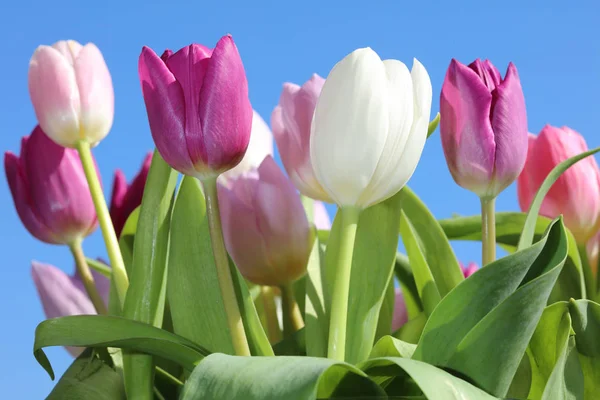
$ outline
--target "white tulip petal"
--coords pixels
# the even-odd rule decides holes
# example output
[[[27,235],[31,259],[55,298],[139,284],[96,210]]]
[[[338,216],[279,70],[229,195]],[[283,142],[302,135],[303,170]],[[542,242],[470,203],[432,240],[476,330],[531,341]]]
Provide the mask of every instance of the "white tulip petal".
[[[432,85],[428,73],[422,64],[415,58],[413,61],[413,66],[411,73],[415,97],[415,105],[418,109],[415,110],[420,116],[425,117],[428,122],[430,118],[432,98]]]
[[[324,85],[318,101],[312,123],[310,146],[311,160],[317,179],[333,200],[340,206],[357,205],[359,198],[371,180],[377,166],[385,145],[389,124],[387,90],[388,82],[384,64],[376,53],[369,48],[357,50],[347,56],[332,69]]]

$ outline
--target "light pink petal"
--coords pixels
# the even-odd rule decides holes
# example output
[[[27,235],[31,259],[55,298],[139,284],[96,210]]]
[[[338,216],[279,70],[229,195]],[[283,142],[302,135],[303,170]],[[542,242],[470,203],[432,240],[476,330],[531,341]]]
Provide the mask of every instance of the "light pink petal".
[[[316,200],[313,203],[313,217],[314,223],[318,229],[323,230],[331,230],[331,220],[324,203],[320,201]]]

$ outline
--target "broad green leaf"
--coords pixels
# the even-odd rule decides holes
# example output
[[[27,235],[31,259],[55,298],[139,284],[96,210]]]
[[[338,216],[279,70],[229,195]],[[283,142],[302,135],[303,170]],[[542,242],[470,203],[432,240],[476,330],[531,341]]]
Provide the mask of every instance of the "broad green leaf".
[[[392,357],[384,357],[368,360],[357,366],[364,371],[376,382],[385,387],[387,393],[391,396],[407,396],[407,398],[419,398],[417,393],[407,391],[413,389],[415,383],[427,400],[490,400],[497,399],[469,383],[458,378],[441,369],[426,363],[406,358]],[[408,397],[409,394],[415,397]]]
[[[438,112],[435,117],[429,124],[428,126],[427,137],[428,138],[434,133],[438,126],[440,122],[440,113]]]
[[[136,231],[138,226],[138,222],[140,217],[141,205],[134,209],[130,214],[127,219],[121,231],[120,237],[130,235],[135,236]]]
[[[408,257],[401,253],[397,253],[395,267],[395,275],[399,282],[407,309],[409,319],[413,319],[423,312],[423,307],[418,292],[417,288],[408,258]]]
[[[375,338],[375,342],[376,342],[383,337],[392,334],[392,322],[394,313],[395,299],[395,283],[393,277],[389,282],[380,311],[378,319],[377,328]]]
[[[394,357],[411,358],[416,348],[415,344],[402,341],[391,336],[384,336],[377,342],[371,351],[369,358]]]
[[[596,399],[600,390],[600,304],[587,300],[571,300],[568,304],[569,312],[571,316],[572,323],[572,327],[575,333],[576,345],[580,363],[583,371],[585,391],[584,397],[586,400],[591,399]]]
[[[571,335],[565,344],[555,367],[551,375],[541,398],[543,400],[584,400],[584,378],[575,348],[575,338]],[[597,397],[598,391],[592,393]]]
[[[120,374],[93,354],[91,349],[87,349],[73,362],[57,383],[46,399],[47,400],[126,400],[122,378]]]
[[[418,241],[437,286],[439,293],[442,298],[453,288],[465,279],[454,253],[444,232],[435,218],[419,198],[406,185],[402,190],[403,198],[402,209],[411,223],[417,236]]]
[[[306,345],[306,328],[302,328],[274,345],[273,348],[275,355],[280,356],[307,356]]]
[[[407,322],[397,331],[393,333],[393,337],[397,338],[403,341],[416,344],[419,340],[428,318],[426,314],[423,312],[418,315]]]
[[[214,354],[205,358],[196,368],[186,383],[180,397],[181,400],[305,400],[334,398],[355,398],[375,396],[385,396],[385,392],[361,371],[352,365],[324,358],[302,357],[243,357]]]
[[[567,256],[567,237],[561,218],[551,224],[546,235],[538,242],[530,247],[498,260],[479,270],[445,297],[431,315],[421,336],[414,358],[437,366],[449,368],[467,377],[479,387],[496,396],[505,396],[542,313],[549,296]]]
[[[306,352],[308,356],[317,357],[325,357],[327,353],[328,329],[329,320],[326,314],[325,297],[326,288],[324,286],[326,280],[324,276],[325,270],[324,266],[325,260],[325,254],[320,244],[320,239],[317,237],[314,242],[309,259],[307,267],[307,273],[304,279],[305,289],[304,311],[305,325],[305,333],[308,339],[306,342]]]
[[[570,297],[577,298],[586,298],[586,293],[581,261],[575,240],[571,232],[567,230],[569,252],[567,260],[559,278],[563,300],[567,301]],[[510,252],[515,252],[527,215],[523,213],[513,212],[501,212],[496,214],[496,241],[505,249]],[[481,241],[481,218],[478,214],[474,216],[448,218],[439,221],[445,233],[450,240],[468,240]],[[539,240],[552,221],[545,217],[537,217],[534,232],[534,240]]]
[[[209,353],[207,350],[184,338],[147,324],[119,317],[92,315],[79,315],[50,319],[42,322],[36,327],[34,346],[34,356],[40,364],[54,380],[54,374],[48,359],[42,349],[51,346],[102,347],[114,347],[126,349],[161,357],[175,362],[190,371],[194,368],[196,363]]]
[[[389,199],[365,210],[361,214],[358,224],[351,269],[350,294],[348,301],[348,310],[346,352],[346,362],[355,363],[367,358],[374,343],[377,327],[378,318],[388,285],[392,277],[398,242],[398,236],[400,217],[402,193],[399,193]],[[340,245],[334,245],[339,239],[339,228],[340,220],[338,212],[334,221],[326,252],[326,288],[331,289],[336,275],[337,250]]]

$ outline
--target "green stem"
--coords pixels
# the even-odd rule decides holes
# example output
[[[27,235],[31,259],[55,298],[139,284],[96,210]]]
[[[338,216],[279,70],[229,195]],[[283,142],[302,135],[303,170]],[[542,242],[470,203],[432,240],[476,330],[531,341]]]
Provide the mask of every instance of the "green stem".
[[[106,265],[102,262],[86,257],[85,259],[89,267],[104,276],[110,279],[112,273],[110,267]]]
[[[92,155],[90,144],[84,140],[80,140],[77,144],[77,148],[88,184],[93,202],[95,207],[98,220],[102,232],[106,247],[112,270],[112,278],[115,282],[116,292],[121,306],[123,306],[127,289],[129,284],[117,237],[113,226],[97,173]]]
[[[280,287],[282,298],[282,303],[284,336],[289,337],[295,332],[303,328],[304,327],[304,323],[300,309],[295,299],[292,283],[288,283],[281,286]]]
[[[360,209],[353,207],[340,207],[341,216],[340,237],[338,257],[336,268],[336,277],[334,282],[331,306],[328,351],[328,357],[340,361],[344,361],[345,357],[346,333],[349,291],[354,244],[360,212]]]
[[[105,304],[96,287],[93,276],[86,261],[86,259],[82,247],[82,241],[78,239],[69,244],[69,247],[75,261],[77,271],[85,288],[88,295],[98,314],[103,315],[107,315],[107,309]]]
[[[207,215],[212,247],[217,273],[218,280],[229,327],[236,355],[246,356],[250,356],[250,352],[241,316],[236,297],[227,254],[224,243],[220,215],[217,193],[217,185],[216,178],[212,178],[201,181],[206,198]]]
[[[591,300],[595,300],[596,294],[596,282],[593,275],[587,254],[587,250],[585,244],[578,246],[578,249],[581,261],[584,279],[587,298]]]
[[[261,286],[261,294],[260,294],[263,304],[264,315],[265,323],[269,340],[271,344],[278,343],[281,339],[281,332],[277,316],[276,304],[275,303],[273,289],[268,286]]]
[[[481,198],[482,236],[482,267],[496,260],[496,238],[495,215],[495,198]]]

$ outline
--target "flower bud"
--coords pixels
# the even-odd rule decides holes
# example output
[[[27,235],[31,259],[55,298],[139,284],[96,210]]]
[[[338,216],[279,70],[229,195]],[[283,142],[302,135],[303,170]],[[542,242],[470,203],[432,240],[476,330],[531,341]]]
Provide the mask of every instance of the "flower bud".
[[[117,170],[114,177],[110,208],[110,214],[117,237],[119,237],[124,226],[129,216],[137,207],[141,205],[144,190],[152,159],[152,153],[148,153],[143,162],[142,167],[138,173],[128,186],[125,176],[121,170]]]
[[[464,277],[467,278],[473,274],[478,271],[479,267],[475,262],[471,262],[466,266],[464,266],[460,261],[459,264],[463,273]]]
[[[392,332],[394,332],[401,328],[408,320],[408,313],[405,301],[400,288],[395,288],[395,296],[394,311],[392,321]]]
[[[468,67],[453,59],[450,64],[442,88],[440,106],[441,121],[440,130],[445,157],[451,174],[458,185],[477,194],[480,198],[494,198],[517,178],[525,163],[527,144],[527,121],[524,97],[516,67],[510,62],[504,81],[497,69],[487,60],[483,62],[476,60]]]
[[[156,147],[165,161],[174,169],[182,173],[202,180],[215,177],[234,167],[242,160],[249,143],[252,121],[252,109],[248,96],[248,88],[244,68],[237,49],[230,35],[221,38],[213,50],[195,43],[174,53],[166,51],[161,60],[149,47],[144,47],[139,59],[139,73],[151,131]]]
[[[90,234],[97,226],[96,213],[77,150],[62,147],[48,138],[38,125],[29,137],[23,137],[19,158],[11,152],[6,152],[4,160],[6,175],[16,209],[21,221],[32,235],[43,242],[57,244],[69,244]]]
[[[78,141],[83,140],[94,146],[107,135],[113,123],[114,111],[114,95],[111,77],[101,52],[94,44],[89,43],[84,46],[73,40],[60,41],[50,46],[43,45],[38,47],[31,58],[28,77],[30,95],[40,126],[53,141],[65,147],[75,147]]]
[[[381,60],[377,54],[368,47],[354,51],[334,66],[323,87],[317,103],[311,128],[310,147],[311,161],[317,180],[331,199],[341,207],[350,206],[364,209],[396,194],[407,182],[412,175],[420,158],[425,143],[430,114],[432,90],[429,77],[424,67],[415,59],[411,73],[402,62],[395,60]]]
[[[562,214],[566,225],[574,235],[578,244],[585,244],[597,230],[600,220],[600,172],[594,156],[579,161],[564,172],[552,186],[543,200],[539,214],[553,219]],[[584,138],[578,133],[567,127],[557,128],[546,124],[537,137],[533,135],[529,135],[529,145],[526,164],[517,182],[517,190],[520,207],[524,212],[528,210],[533,199],[544,180],[555,166],[569,158],[588,150]]]
[[[277,286],[296,280],[305,274],[309,255],[313,239],[306,215],[298,194],[292,184],[285,176],[271,157],[267,156],[257,170],[250,172],[219,186],[218,192],[225,243],[229,253],[244,277],[255,284]]]

